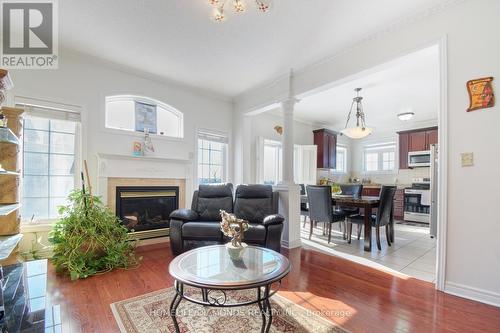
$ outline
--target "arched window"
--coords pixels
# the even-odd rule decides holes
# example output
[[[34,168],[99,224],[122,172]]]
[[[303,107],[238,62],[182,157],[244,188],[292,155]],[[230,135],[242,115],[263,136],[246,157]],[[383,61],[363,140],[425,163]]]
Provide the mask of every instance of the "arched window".
[[[127,95],[111,96],[106,97],[105,106],[105,126],[108,128],[128,131],[143,132],[149,129],[149,133],[168,137],[183,138],[183,113],[172,107],[166,104],[150,98]]]

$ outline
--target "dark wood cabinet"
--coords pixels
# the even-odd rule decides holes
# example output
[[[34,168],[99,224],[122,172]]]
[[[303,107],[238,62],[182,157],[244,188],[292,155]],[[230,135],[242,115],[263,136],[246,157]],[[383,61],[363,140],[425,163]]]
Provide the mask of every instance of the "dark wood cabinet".
[[[408,131],[398,132],[399,136],[399,169],[408,169],[408,152],[423,151],[430,150],[430,145],[438,143],[438,127],[431,127],[433,128],[428,128],[412,130]]]
[[[395,194],[394,201],[394,208],[393,215],[395,220],[404,220],[404,189],[397,189]]]
[[[336,169],[337,133],[333,131],[326,129],[320,129],[314,131],[314,143],[317,147],[317,168],[326,169]]]
[[[418,151],[422,151],[426,150],[426,143],[427,145],[426,138],[426,132],[424,131],[422,132],[415,132],[409,133],[409,151],[412,152]]]
[[[400,133],[399,136],[399,169],[408,169],[408,162],[409,142],[409,133]]]
[[[434,129],[426,131],[426,139],[427,149],[425,150],[429,150],[431,145],[439,143],[438,142],[438,131],[437,129]]]
[[[362,195],[365,196],[374,196],[376,197],[380,195],[380,188],[378,187],[363,187]]]

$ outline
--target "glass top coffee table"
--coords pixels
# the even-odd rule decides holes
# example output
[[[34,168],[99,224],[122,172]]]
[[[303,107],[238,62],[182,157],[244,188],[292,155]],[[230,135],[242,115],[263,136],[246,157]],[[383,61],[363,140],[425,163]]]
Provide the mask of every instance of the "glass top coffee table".
[[[277,292],[279,285],[271,292],[271,284],[278,283],[290,272],[291,266],[287,258],[272,250],[253,246],[249,246],[244,250],[241,260],[235,261],[231,259],[225,245],[214,245],[191,250],[180,255],[171,262],[169,268],[169,273],[175,280],[174,286],[176,293],[170,307],[170,312],[176,331],[180,332],[176,316],[177,308],[183,299],[200,305],[214,307],[234,307],[258,304],[263,319],[262,332],[269,332],[272,320],[270,297]],[[239,303],[228,302],[226,291],[255,289],[255,298]],[[185,285],[196,288],[201,290],[201,299],[195,299],[185,294],[184,289]]]

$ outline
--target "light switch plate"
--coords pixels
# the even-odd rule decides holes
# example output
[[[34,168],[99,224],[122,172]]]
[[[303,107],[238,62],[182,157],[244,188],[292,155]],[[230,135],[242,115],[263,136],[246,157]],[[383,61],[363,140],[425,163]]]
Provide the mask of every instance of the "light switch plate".
[[[474,165],[473,157],[473,153],[462,153],[461,156],[461,163],[462,167],[470,167]]]

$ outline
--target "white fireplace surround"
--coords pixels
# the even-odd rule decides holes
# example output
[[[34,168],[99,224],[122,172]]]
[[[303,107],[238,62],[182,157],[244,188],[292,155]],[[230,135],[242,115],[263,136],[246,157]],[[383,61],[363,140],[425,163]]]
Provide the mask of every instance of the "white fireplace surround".
[[[147,156],[137,157],[129,155],[119,154],[97,153],[97,187],[95,193],[101,196],[104,203],[108,202],[108,178],[121,178],[164,179],[185,179],[186,189],[184,194],[186,206],[190,206],[191,198],[193,191],[194,170],[193,165],[193,159],[188,159],[154,156]]]

